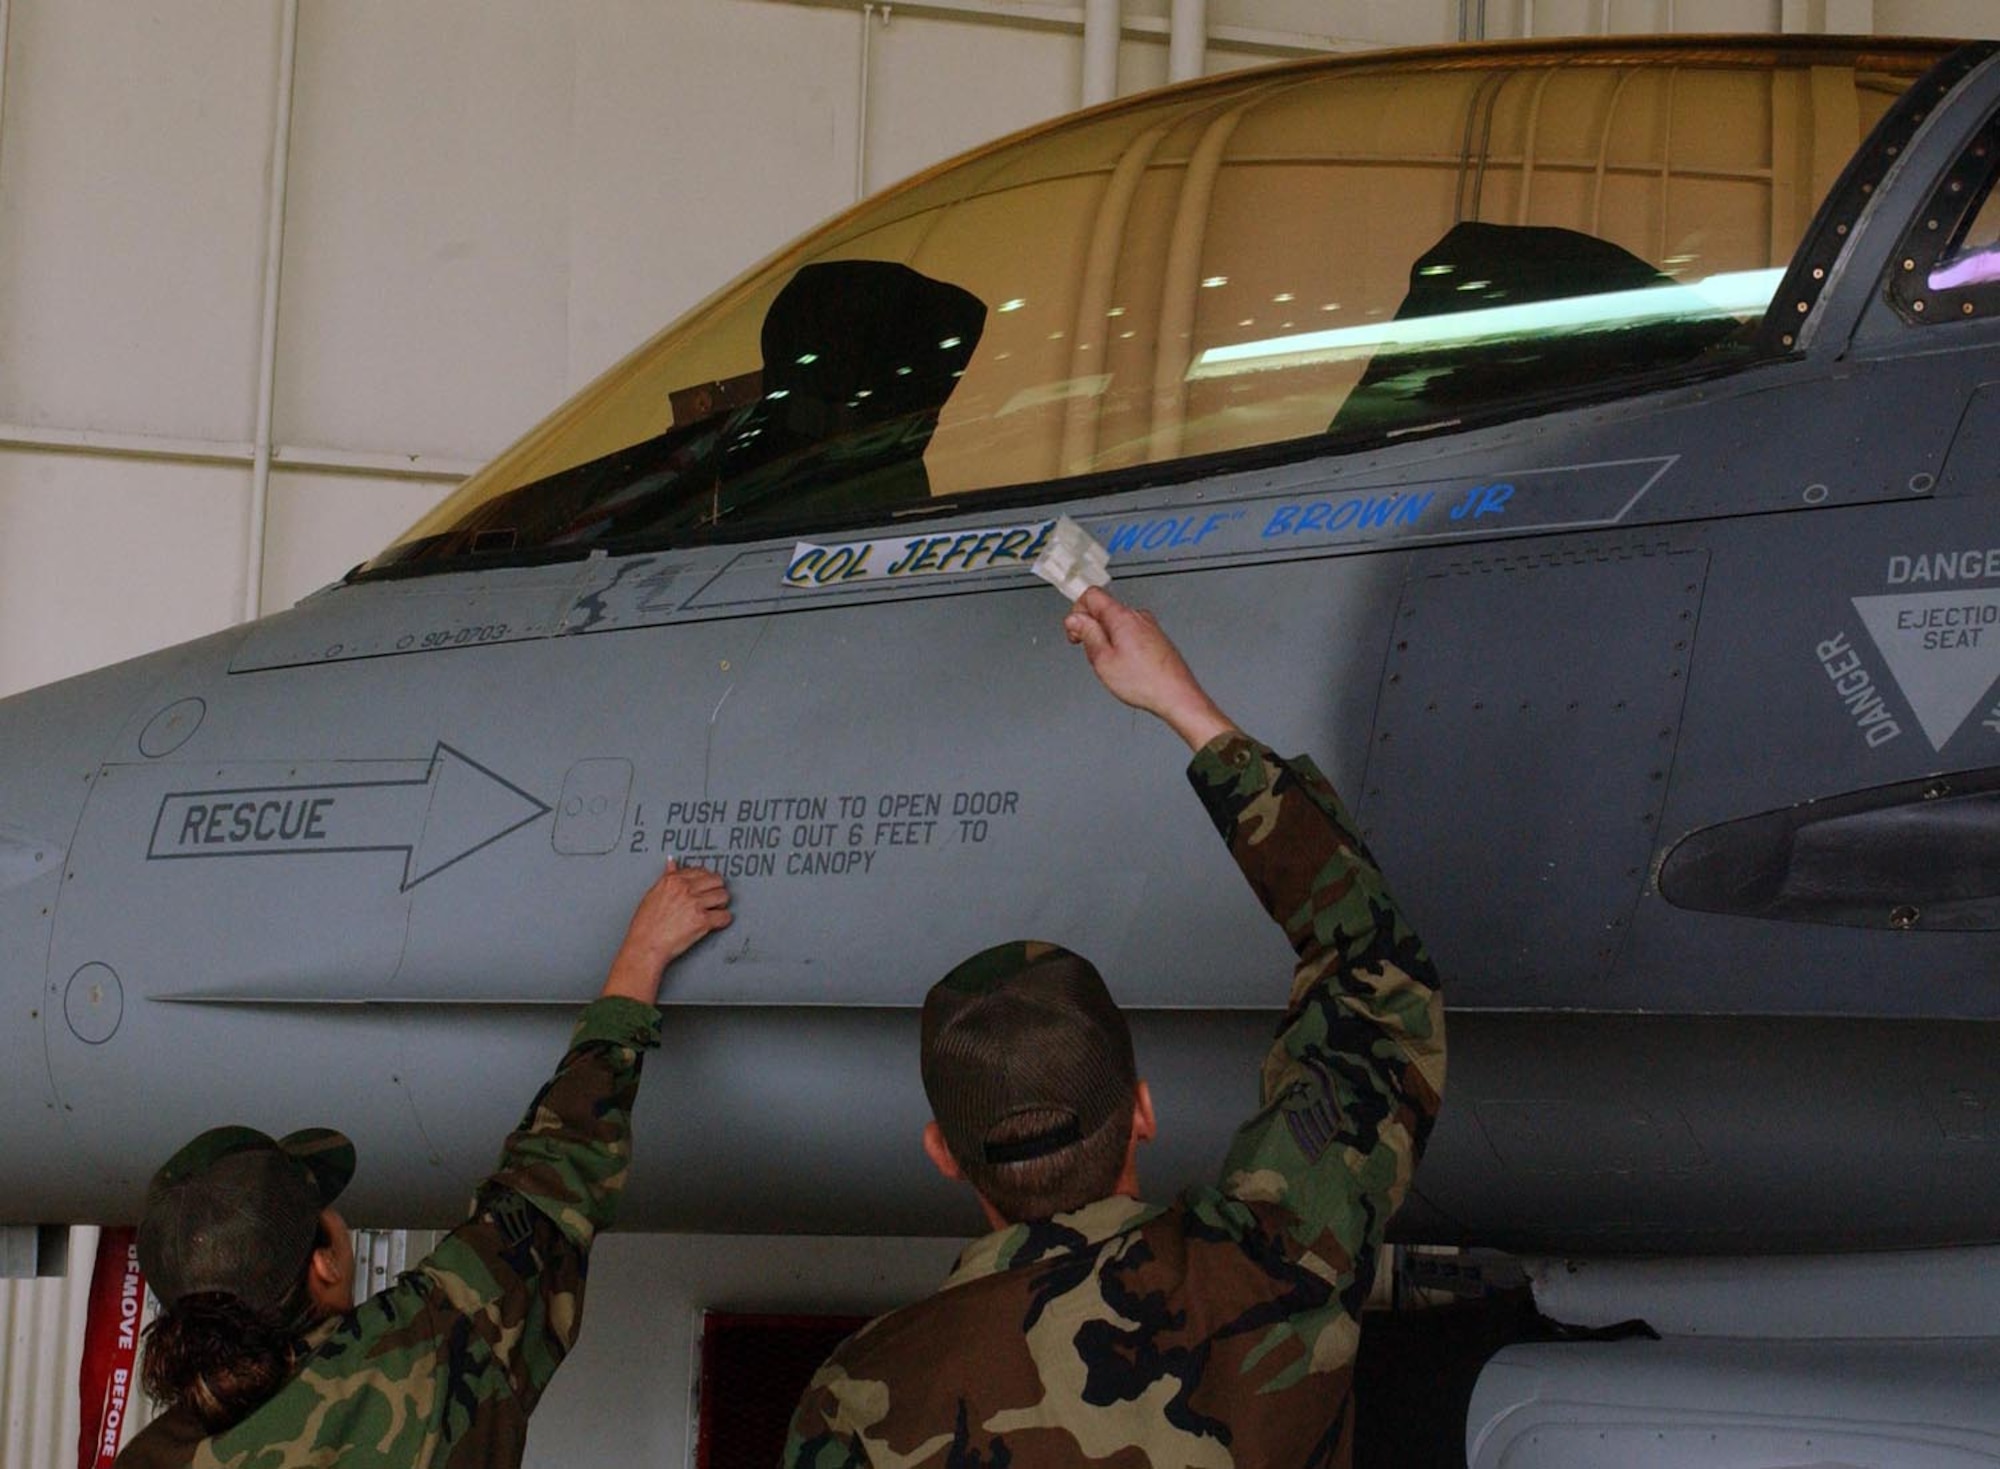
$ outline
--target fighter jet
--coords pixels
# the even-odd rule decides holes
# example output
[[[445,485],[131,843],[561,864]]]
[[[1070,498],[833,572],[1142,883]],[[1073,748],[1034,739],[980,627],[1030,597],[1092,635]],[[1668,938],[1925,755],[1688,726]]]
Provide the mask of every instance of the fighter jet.
[[[1120,594],[1157,612],[1237,718],[1330,771],[1447,979],[1453,1048],[1448,1106],[1398,1231],[1403,1239],[1546,1252],[1808,1251],[2000,1241],[2000,277],[2000,47],[1878,40],[1747,38],[1537,43],[1359,55],[1230,75],[1119,102],[1005,139],[859,205],[725,290],[589,385],[377,557],[285,613],[0,702],[0,1201],[14,1222],[129,1219],[157,1159],[219,1115],[344,1126],[367,1157],[352,1211],[412,1224],[448,1222],[608,956],[629,903],[670,855],[726,873],[740,917],[674,980],[665,1052],[649,1067],[627,1223],[704,1231],[962,1233],[965,1205],[919,1157],[914,1011],[928,983],[979,946],[1031,933],[1091,955],[1128,1008],[1165,1125],[1146,1176],[1161,1193],[1211,1169],[1254,1087],[1290,962],[1180,783],[1171,738],[1106,701],[1059,632],[1063,603],[1028,570],[1063,514],[1105,546]]]

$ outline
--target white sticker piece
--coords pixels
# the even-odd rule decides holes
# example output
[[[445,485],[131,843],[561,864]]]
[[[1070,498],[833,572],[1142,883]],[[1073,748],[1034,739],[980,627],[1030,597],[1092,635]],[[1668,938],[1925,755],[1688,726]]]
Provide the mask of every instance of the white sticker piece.
[[[1854,607],[1934,747],[1940,753],[2000,678],[2000,588],[1854,597]]]
[[[782,580],[787,587],[806,590],[830,590],[857,585],[1027,566],[1047,548],[1055,521],[827,545],[796,543]]]
[[[1067,600],[1074,602],[1090,587],[1102,587],[1110,583],[1109,555],[1105,548],[1078,524],[1065,515],[1056,521],[1045,549],[1032,565],[1034,573],[1061,591]]]

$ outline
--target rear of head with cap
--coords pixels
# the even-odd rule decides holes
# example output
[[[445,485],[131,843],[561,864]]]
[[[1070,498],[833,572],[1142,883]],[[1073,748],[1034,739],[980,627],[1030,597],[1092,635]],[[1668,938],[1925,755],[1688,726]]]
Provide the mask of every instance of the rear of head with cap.
[[[1060,945],[1030,940],[997,945],[967,959],[931,988],[923,1007],[921,1061],[924,1086],[945,1144],[965,1177],[1000,1215],[1014,1221],[1043,1219],[1112,1194],[1126,1162],[1137,1080],[1129,1028],[1092,964]]]
[[[293,1341],[315,1318],[307,1278],[314,1251],[327,1243],[320,1218],[353,1176],[356,1155],[347,1137],[328,1129],[309,1129],[277,1139],[245,1126],[211,1128],[187,1143],[154,1174],[136,1240],[140,1265],[163,1313],[148,1331],[144,1379],[148,1392],[167,1404],[187,1404],[212,1432],[239,1419],[290,1374]]]
[[[302,1276],[313,1246],[320,1212],[337,1198],[355,1171],[354,1149],[345,1136],[328,1129],[308,1129],[278,1140],[249,1127],[225,1126],[204,1131],[174,1154],[151,1180],[138,1237],[139,1262],[156,1296],[168,1307],[185,1295],[210,1292],[232,1295],[257,1312],[277,1309]]]

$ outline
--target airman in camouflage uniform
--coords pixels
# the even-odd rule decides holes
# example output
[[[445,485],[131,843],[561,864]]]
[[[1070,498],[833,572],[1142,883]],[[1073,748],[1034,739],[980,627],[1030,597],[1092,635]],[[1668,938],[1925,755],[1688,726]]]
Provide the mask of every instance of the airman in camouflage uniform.
[[[293,1466],[495,1466],[521,1463],[528,1418],[580,1330],[589,1249],[597,1232],[610,1224],[630,1160],[629,1120],[644,1050],[659,1043],[661,1013],[653,1003],[665,964],[705,933],[728,923],[727,894],[718,877],[671,866],[641,904],[602,995],[583,1009],[566,1054],[504,1146],[499,1167],[478,1190],[472,1215],[416,1267],[359,1306],[318,1321],[296,1345],[297,1369],[277,1391],[233,1425],[211,1435],[188,1406],[176,1406],[151,1423],[118,1458],[118,1469],[289,1469]]]
[[[1011,1222],[969,1247],[938,1294],[873,1322],[841,1346],[811,1383],[794,1417],[784,1462],[801,1469],[900,1466],[1346,1466],[1352,1458],[1352,1375],[1362,1310],[1387,1222],[1405,1194],[1440,1103],[1444,1070],[1443,1020],[1437,980],[1421,943],[1400,916],[1336,794],[1309,759],[1284,759],[1227,724],[1151,620],[1092,590],[1067,624],[1114,695],[1161,716],[1197,749],[1188,776],[1234,859],[1298,955],[1289,1005],[1262,1072],[1263,1107],[1238,1131],[1216,1186],[1191,1189],[1166,1208],[1118,1193],[1048,1219]]]

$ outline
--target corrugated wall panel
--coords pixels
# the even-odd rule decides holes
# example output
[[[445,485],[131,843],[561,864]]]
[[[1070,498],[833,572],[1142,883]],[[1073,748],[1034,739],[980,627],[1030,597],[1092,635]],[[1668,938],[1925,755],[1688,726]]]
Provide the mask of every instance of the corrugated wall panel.
[[[356,1262],[356,1297],[365,1297],[386,1288],[399,1275],[420,1261],[444,1235],[442,1231],[402,1231],[357,1229],[351,1233]]]
[[[76,1382],[90,1281],[88,1264],[94,1257],[99,1230],[82,1226],[70,1232],[71,1271],[63,1277],[0,1280],[0,1465],[7,1469],[74,1469],[79,1423]]]

